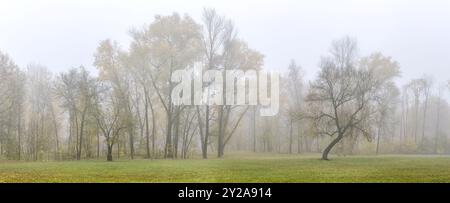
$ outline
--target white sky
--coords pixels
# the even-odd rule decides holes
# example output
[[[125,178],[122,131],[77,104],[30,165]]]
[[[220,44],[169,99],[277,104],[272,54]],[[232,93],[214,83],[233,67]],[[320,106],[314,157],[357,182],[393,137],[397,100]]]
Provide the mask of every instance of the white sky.
[[[152,22],[156,14],[166,15],[176,12],[182,14],[187,13],[199,22],[203,7],[212,7],[234,21],[239,31],[239,36],[248,42],[250,46],[264,54],[266,68],[285,70],[291,59],[295,59],[304,69],[309,79],[316,75],[319,58],[327,53],[331,40],[349,35],[358,39],[361,55],[367,55],[375,50],[391,56],[400,63],[404,80],[421,76],[426,73],[441,81],[450,80],[450,1],[444,0],[361,0],[357,1],[321,0],[271,0],[225,0],[221,1],[207,0],[149,0],[145,1],[129,0],[116,1],[108,0],[0,0],[0,50],[9,54],[19,66],[24,67],[30,63],[38,63],[46,66],[51,70],[57,72],[81,65],[92,68],[93,54],[99,42],[104,39],[110,38],[119,42],[126,49],[130,40],[127,32],[133,27],[139,27]]]

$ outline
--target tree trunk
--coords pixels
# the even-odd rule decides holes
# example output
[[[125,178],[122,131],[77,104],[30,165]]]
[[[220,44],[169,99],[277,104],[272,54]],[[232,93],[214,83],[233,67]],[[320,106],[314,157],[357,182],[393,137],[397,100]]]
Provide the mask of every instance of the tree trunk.
[[[156,121],[153,105],[150,99],[149,102],[149,103],[152,116],[152,136],[151,134],[152,140],[152,150],[151,148],[152,152],[151,157],[154,158],[155,156],[155,146],[156,136],[155,138],[156,134]]]
[[[172,103],[172,96],[170,93],[168,96],[167,108],[166,109],[167,118],[166,135],[166,140],[164,152],[164,158],[171,158],[173,157],[172,148],[172,126],[173,128],[172,121],[173,106]],[[173,70],[173,59],[171,59],[170,63],[169,78],[172,78]],[[169,92],[172,92],[173,88],[172,81],[169,81]]]
[[[290,119],[289,134],[289,154],[292,154],[292,150],[293,134],[293,121],[294,120]]]
[[[207,150],[208,146],[209,132],[209,117],[210,107],[208,106],[206,106],[206,110],[205,127],[205,131],[204,146],[204,150],[202,150],[203,159],[207,159]]]
[[[334,146],[343,138],[343,134],[340,133],[337,138],[336,138],[327,146],[323,152],[322,156],[322,160],[329,160],[328,157],[328,155]]]
[[[425,96],[423,115],[422,127],[422,131],[421,146],[423,147],[425,135],[426,119],[428,105],[428,101],[429,97],[427,92]]]
[[[87,110],[87,105],[86,105],[82,113],[80,128],[79,137],[79,144],[76,158],[78,159],[76,160],[80,160],[81,159],[82,147],[84,131],[85,122],[85,118]]]
[[[117,142],[117,158],[120,159],[120,142],[121,141]],[[112,148],[112,147],[111,146],[111,148]],[[111,151],[112,151],[112,150],[111,149]]]
[[[56,146],[55,153],[55,159],[58,160],[59,160],[59,142],[58,127],[57,123],[56,118],[53,107],[51,107],[51,111],[53,120],[55,135]]]
[[[414,136],[414,140],[416,144],[417,142],[417,137],[418,125],[418,121],[419,117],[418,119],[419,101],[418,96],[416,96],[415,103],[415,121]]]
[[[134,134],[132,126],[132,124],[130,121],[128,129],[129,138],[130,154],[130,158],[133,159],[134,159]]]
[[[376,151],[376,155],[380,154],[379,153],[379,149],[380,141],[381,132],[380,134],[381,128],[383,126],[379,125],[377,131],[377,138]]]
[[[146,158],[150,158],[150,148],[149,131],[149,126],[148,109],[148,95],[147,90],[144,85],[144,94],[145,100],[144,109],[145,117],[144,115],[145,122],[146,146]]]
[[[174,122],[174,130],[173,147],[173,157],[176,158],[178,157],[178,152],[179,136],[180,119],[180,115],[177,115]],[[178,114],[180,110],[178,108]]]
[[[99,158],[100,154],[100,136],[98,132],[97,133],[97,158]]]
[[[256,137],[256,105],[253,109],[252,121],[252,125],[253,141],[253,152],[256,152],[257,151],[256,142],[257,138]]]
[[[441,98],[441,93],[439,92],[438,102],[437,107],[437,117],[436,126],[436,130],[435,130],[436,132],[434,140],[434,154],[437,154],[438,150],[437,151],[438,145],[438,140],[440,132],[440,114]]]
[[[223,128],[224,128],[223,121],[224,121],[223,116],[223,106],[220,106],[219,113],[219,125],[218,142],[218,158],[224,157],[223,156],[223,135],[224,137]]]
[[[112,150],[113,146],[108,144],[107,151],[107,161],[113,161],[112,152]]]
[[[206,130],[207,132],[207,127],[205,128],[205,132],[202,130],[204,129],[203,124],[203,120],[202,120],[199,107],[198,106],[196,107],[197,113],[198,124],[201,143],[202,157],[203,159],[207,159],[207,137]],[[207,126],[209,121],[208,117],[209,111],[209,106],[206,106],[206,113],[205,118],[206,116],[205,122]]]
[[[299,123],[298,128],[297,143],[297,153],[300,154],[302,150],[301,147],[301,136],[302,136],[300,124]]]
[[[172,158],[173,153],[172,152],[172,117],[171,104],[169,104],[169,110],[167,113],[167,126],[166,131],[167,129],[166,136],[166,140],[164,154],[164,158]]]
[[[18,159],[21,160],[21,150],[22,152],[21,143],[21,133],[22,135],[21,129],[22,131],[21,121],[22,117],[21,119],[21,105],[19,104],[18,116],[17,125],[18,142]]]

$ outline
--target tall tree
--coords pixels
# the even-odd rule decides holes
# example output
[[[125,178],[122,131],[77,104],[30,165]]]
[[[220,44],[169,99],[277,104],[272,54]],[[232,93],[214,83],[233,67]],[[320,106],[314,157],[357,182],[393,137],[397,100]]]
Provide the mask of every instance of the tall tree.
[[[80,160],[82,156],[83,147],[85,139],[86,129],[85,129],[89,114],[89,111],[93,103],[93,99],[95,95],[95,86],[96,80],[88,74],[90,73],[82,66],[78,68],[71,68],[68,72],[60,74],[57,81],[55,90],[56,94],[61,101],[62,106],[69,114],[70,125],[75,135],[75,149],[76,153],[75,156],[77,160]],[[52,120],[57,120],[52,112]]]
[[[380,153],[380,145],[381,137],[389,131],[386,131],[394,125],[394,121],[393,121],[397,105],[398,100],[397,100],[400,93],[393,80],[396,77],[400,74],[400,69],[398,63],[394,61],[389,57],[384,56],[380,53],[375,53],[367,57],[363,57],[360,61],[360,66],[368,70],[373,73],[373,77],[380,81],[384,81],[380,86],[378,91],[376,91],[374,96],[375,102],[375,106],[376,112],[375,119],[377,131],[376,136],[376,154]]]
[[[117,98],[120,103],[119,107],[124,109],[123,111],[119,111],[123,114],[119,118],[123,120],[122,122],[127,124],[127,130],[129,139],[130,153],[130,158],[133,159],[135,151],[134,148],[134,131],[135,127],[134,122],[135,118],[133,112],[133,105],[131,99],[130,90],[132,87],[130,76],[131,72],[128,68],[130,67],[125,67],[126,53],[121,51],[117,43],[110,40],[103,40],[99,45],[95,54],[95,60],[94,64],[98,69],[100,73],[100,79],[104,81],[108,81],[113,88],[114,94]]]
[[[248,47],[247,43],[238,39],[231,37],[226,43],[226,47],[222,56],[222,63],[219,70],[222,70],[223,78],[227,78],[225,74],[228,71],[234,71],[239,70],[243,71],[250,70],[260,70],[263,64],[264,55]],[[242,108],[240,112],[236,106],[230,105],[217,105],[218,117],[218,157],[223,157],[225,148],[226,145],[231,138],[243,117],[249,108]],[[234,91],[234,89],[230,90],[225,89],[227,88],[226,80],[223,80],[222,90],[222,101],[226,102],[227,91]],[[234,123],[232,123],[233,112],[237,112],[236,118]]]
[[[370,131],[367,127],[366,123],[373,113],[370,108],[374,99],[374,92],[384,83],[384,78],[380,78],[374,77],[374,73],[370,69],[362,67],[357,67],[356,59],[356,55],[357,48],[356,41],[348,37],[333,42],[331,49],[331,56],[327,58],[322,58],[319,76],[311,85],[307,100],[310,102],[314,102],[322,106],[317,112],[312,112],[312,118],[327,126],[324,130],[317,133],[328,135],[333,138],[331,142],[324,150],[322,156],[322,160],[328,160],[328,155],[335,145],[341,141],[347,135],[352,135],[350,131],[359,131],[366,137],[370,139]]]
[[[288,109],[288,115],[290,118],[289,148],[289,153],[292,153],[293,137],[292,129],[296,123],[298,129],[297,132],[298,132],[297,139],[298,137],[297,143],[301,143],[301,129],[300,131],[301,125],[302,104],[303,98],[302,99],[303,89],[303,75],[301,67],[296,65],[296,61],[292,60],[288,68],[288,75],[287,79],[288,79],[287,85],[288,93],[286,94],[290,95],[288,98],[289,104]],[[301,148],[298,144],[298,151]]]
[[[171,80],[173,72],[176,70],[187,68],[200,60],[201,52],[201,34],[200,30],[201,26],[196,23],[192,18],[186,15],[182,17],[176,13],[172,15],[168,16],[156,16],[154,22],[146,28],[142,30],[134,31],[133,36],[135,41],[134,45],[142,50],[148,50],[149,58],[149,63],[151,68],[149,72],[150,81],[166,114],[166,135],[164,151],[164,157],[169,158],[174,157],[176,153],[174,149],[175,145],[174,141],[179,137],[175,130],[179,127],[178,119],[184,107],[174,106],[172,103],[171,93],[175,85]]]
[[[206,70],[213,70],[219,68],[221,58],[227,43],[233,35],[233,24],[222,16],[218,15],[215,9],[204,8],[203,13],[202,19],[203,25],[203,34],[202,41],[204,57],[204,64]],[[201,147],[202,151],[202,156],[205,160],[207,158],[209,137],[210,137],[210,127],[211,113],[210,106],[206,104],[204,116],[203,120],[200,113],[200,108],[201,107],[197,106],[197,111],[199,122]],[[212,84],[207,84],[205,85],[209,86]]]
[[[120,108],[120,103],[117,98],[107,85],[105,85],[98,89],[97,94],[95,101],[97,101],[96,106],[95,116],[98,125],[105,139],[107,147],[107,161],[113,161],[113,157],[112,155],[114,146],[117,142],[119,138],[121,131],[126,128],[127,125],[123,123],[123,120],[119,118],[121,114],[120,111],[124,108]]]

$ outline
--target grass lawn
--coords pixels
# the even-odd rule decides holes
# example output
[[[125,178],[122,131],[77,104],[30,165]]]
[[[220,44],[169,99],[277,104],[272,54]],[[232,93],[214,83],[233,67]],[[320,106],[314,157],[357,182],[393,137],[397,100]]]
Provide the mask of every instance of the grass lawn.
[[[337,157],[333,156],[331,161],[319,161],[319,155],[309,155],[243,154],[231,154],[222,159],[215,159],[203,160],[199,159],[189,160],[122,160],[109,163],[103,160],[51,162],[22,162],[0,161],[0,182],[450,182],[450,156],[357,156]]]

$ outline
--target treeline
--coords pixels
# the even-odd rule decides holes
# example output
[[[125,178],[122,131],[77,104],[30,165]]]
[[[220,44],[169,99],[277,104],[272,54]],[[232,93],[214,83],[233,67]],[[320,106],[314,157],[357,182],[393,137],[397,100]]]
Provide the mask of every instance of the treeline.
[[[152,23],[140,29],[133,29],[130,33],[132,41],[127,50],[122,49],[115,41],[105,40],[100,43],[94,55],[98,76],[91,74],[82,66],[54,75],[42,65],[31,64],[25,69],[21,69],[4,53],[0,53],[0,155],[3,159],[20,160],[72,160],[104,158],[111,162],[115,158],[164,158],[223,157],[226,151],[244,151],[290,153],[323,153],[323,159],[328,159],[328,152],[343,154],[414,153],[449,153],[448,135],[448,105],[443,96],[447,86],[439,85],[438,92],[433,92],[432,80],[428,77],[413,80],[401,88],[397,87],[395,80],[400,74],[400,66],[396,61],[377,52],[366,57],[358,57],[356,40],[346,37],[333,42],[329,54],[320,60],[320,69],[315,81],[305,82],[303,70],[293,61],[281,79],[280,114],[270,117],[258,116],[258,106],[207,105],[203,106],[177,106],[172,103],[171,92],[177,84],[170,80],[174,71],[188,68],[200,63],[204,70],[261,70],[264,56],[239,38],[233,23],[212,9],[205,9],[200,24],[187,15],[156,16]]]

